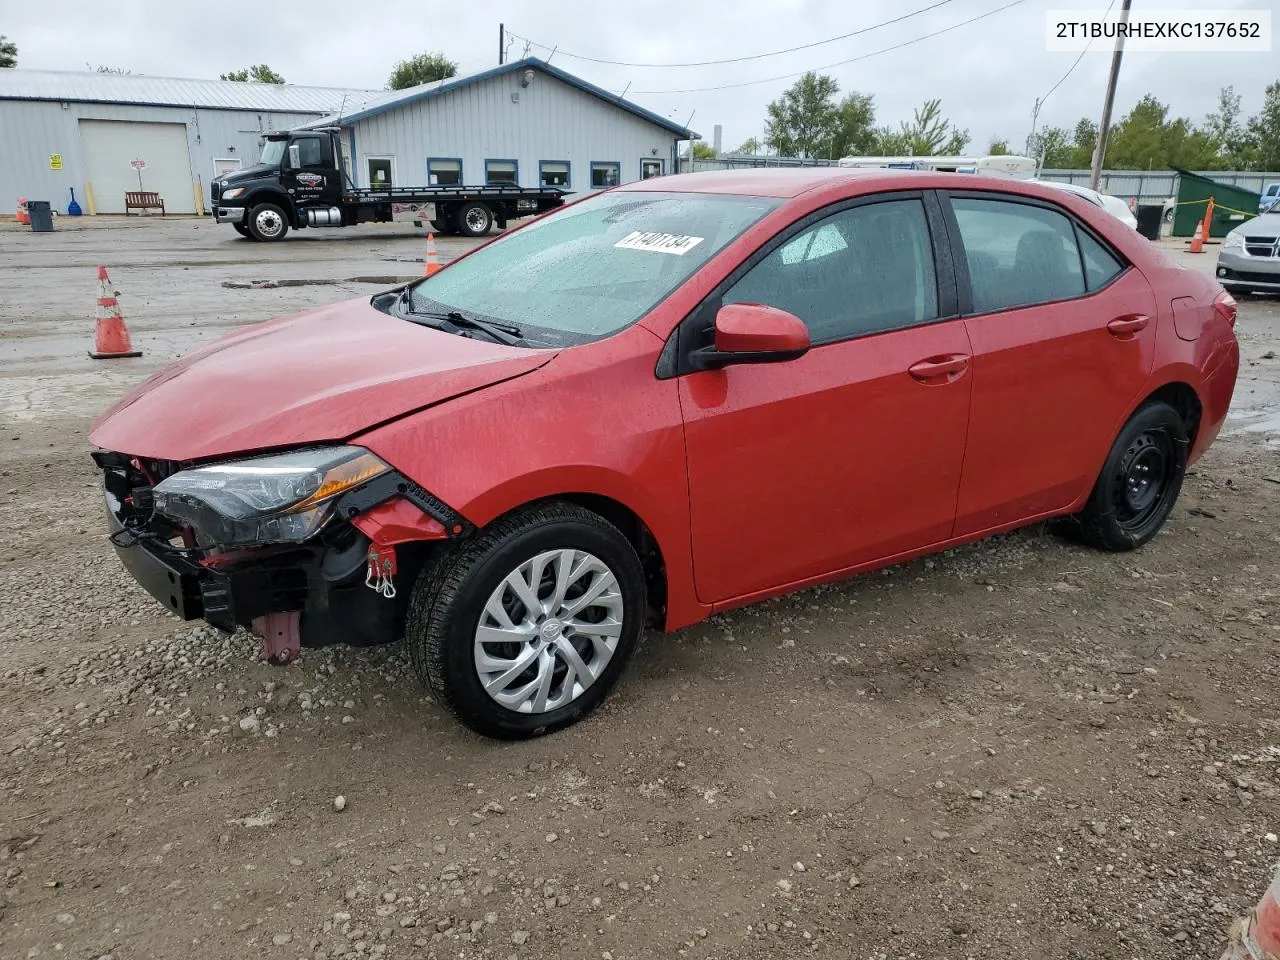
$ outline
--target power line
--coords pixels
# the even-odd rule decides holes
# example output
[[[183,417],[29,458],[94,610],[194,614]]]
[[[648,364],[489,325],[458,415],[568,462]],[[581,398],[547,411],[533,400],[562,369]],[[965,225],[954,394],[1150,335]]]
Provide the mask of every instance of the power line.
[[[1076,60],[1068,70],[1038,101],[1038,106],[1042,106],[1049,97],[1071,74],[1079,64],[1092,45],[1092,38],[1091,38]],[[1111,0],[1103,17],[1104,21],[1109,14],[1114,6],[1115,0]]]
[[[707,87],[643,91],[635,91],[635,95],[652,95],[675,94],[716,91],[768,83],[795,78],[807,72],[823,71],[846,65],[900,49],[949,32],[988,18],[1025,2],[1025,0],[1012,0],[1012,2],[983,14],[907,41],[841,61],[796,72],[767,78]]]
[[[618,61],[570,53],[552,46],[520,37],[535,46],[547,50],[556,49],[562,57],[600,64],[640,68],[672,68],[697,67],[728,64],[768,58],[824,45],[870,32],[903,21],[946,5],[954,0],[938,0],[930,5],[890,19],[854,30],[848,33],[813,42],[760,54],[715,60],[680,63],[650,63]]]

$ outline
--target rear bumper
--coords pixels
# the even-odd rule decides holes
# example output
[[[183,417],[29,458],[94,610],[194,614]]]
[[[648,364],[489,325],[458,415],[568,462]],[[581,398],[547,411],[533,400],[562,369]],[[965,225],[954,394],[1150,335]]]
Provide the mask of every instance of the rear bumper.
[[[240,224],[244,222],[246,209],[242,206],[217,206],[215,205],[213,209],[213,217],[217,223],[227,223]]]

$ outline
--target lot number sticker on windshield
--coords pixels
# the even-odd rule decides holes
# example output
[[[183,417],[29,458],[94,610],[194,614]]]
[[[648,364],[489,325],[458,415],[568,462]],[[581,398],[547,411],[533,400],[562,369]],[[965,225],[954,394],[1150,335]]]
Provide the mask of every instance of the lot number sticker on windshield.
[[[633,231],[613,246],[618,248],[651,251],[677,255],[683,255],[702,241],[704,237],[678,235],[656,232]]]

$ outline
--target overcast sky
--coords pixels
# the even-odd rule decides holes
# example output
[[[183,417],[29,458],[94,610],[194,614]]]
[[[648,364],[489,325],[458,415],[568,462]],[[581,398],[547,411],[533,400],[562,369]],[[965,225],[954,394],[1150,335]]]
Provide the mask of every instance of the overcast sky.
[[[799,52],[729,64],[692,68],[622,67],[574,59],[568,54],[639,63],[680,63],[754,55],[843,34],[939,3],[935,0],[560,0],[556,3],[486,0],[482,2],[309,0],[258,4],[139,0],[61,0],[52,4],[0,0],[0,30],[19,45],[19,67],[83,71],[87,63],[125,68],[140,75],[213,78],[228,70],[264,61],[294,84],[382,88],[395,61],[425,50],[442,50],[467,73],[496,66],[499,21],[517,35],[560,48],[550,62],[617,93],[630,84],[629,99],[683,122],[710,139],[713,125],[722,124],[725,150],[762,133],[765,105],[793,82],[786,78],[716,91],[671,92],[758,80],[815,69],[918,38],[1004,6],[1009,0],[947,0],[935,8],[892,25]],[[927,98],[942,97],[944,113],[973,135],[971,149],[982,150],[995,135],[1020,150],[1030,129],[1032,106],[1071,66],[1076,54],[1045,52],[1044,15],[1050,8],[1106,9],[1109,0],[1024,0],[1016,6],[931,39],[829,70],[842,88],[874,94],[878,123],[896,124]],[[1280,44],[1274,52],[1250,54],[1126,53],[1117,98],[1117,116],[1148,91],[1197,122],[1214,107],[1219,86],[1234,84],[1248,116],[1259,108],[1266,83],[1280,80]],[[1053,94],[1041,112],[1040,123],[1070,127],[1082,116],[1098,117],[1111,51],[1100,43]],[[1280,26],[1280,0],[1136,0],[1135,9],[1271,9],[1275,28]],[[508,50],[511,60],[524,54],[525,42],[516,39]],[[550,51],[534,45],[529,52],[546,59]]]

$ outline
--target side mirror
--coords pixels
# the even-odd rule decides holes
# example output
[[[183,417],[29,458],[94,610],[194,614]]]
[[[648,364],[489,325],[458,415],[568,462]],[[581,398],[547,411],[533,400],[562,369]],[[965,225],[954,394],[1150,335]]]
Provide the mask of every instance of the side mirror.
[[[288,145],[288,156],[290,169],[298,169],[301,167],[300,158],[300,148],[296,143]]]
[[[810,345],[808,329],[798,317],[786,311],[763,304],[749,303],[735,303],[722,306],[715,317],[715,346],[695,352],[693,359],[695,370],[715,369],[737,363],[781,362],[799,358],[807,352]]]

